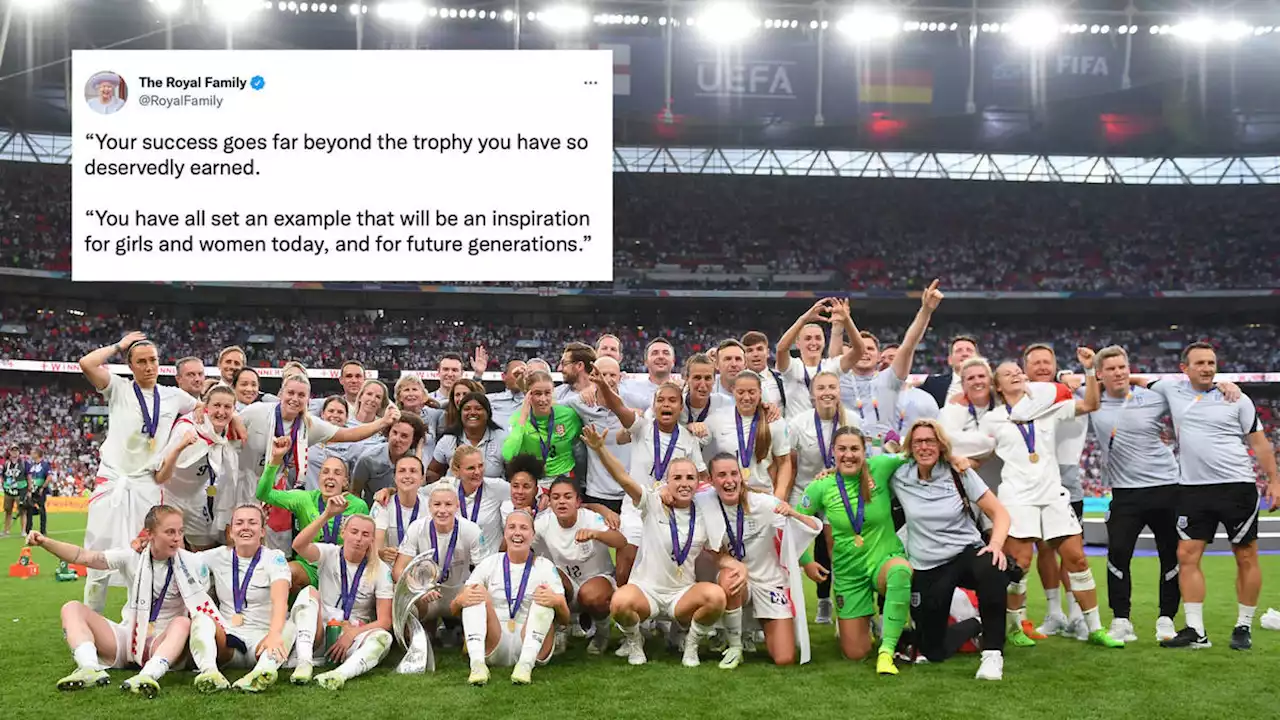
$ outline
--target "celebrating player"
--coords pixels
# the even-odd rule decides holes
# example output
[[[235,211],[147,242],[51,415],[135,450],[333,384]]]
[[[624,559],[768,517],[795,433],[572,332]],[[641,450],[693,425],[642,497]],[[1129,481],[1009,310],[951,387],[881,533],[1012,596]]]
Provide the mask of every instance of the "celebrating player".
[[[340,689],[346,681],[369,671],[385,658],[391,646],[393,584],[389,566],[381,562],[374,549],[375,523],[368,515],[347,514],[347,498],[336,495],[327,498],[324,512],[303,529],[294,541],[294,549],[301,558],[317,567],[319,578],[318,589],[305,588],[294,605],[294,614],[298,629],[296,645],[298,664],[290,680],[296,684],[306,684],[311,675],[314,640],[324,628],[336,624],[341,628],[339,636],[323,649],[330,660],[339,663],[338,667],[315,678],[318,684],[330,690]],[[313,542],[327,524],[343,517],[341,531],[342,545]],[[321,604],[318,613],[314,606],[316,600]],[[304,620],[311,621],[304,629]]]
[[[270,463],[265,467],[257,489],[257,499],[269,506],[286,510],[307,526],[325,511],[329,497],[345,496],[347,500],[346,510],[350,514],[368,514],[368,507],[363,500],[347,492],[347,466],[338,458],[330,457],[321,468],[319,490],[276,490],[277,478],[291,445],[290,437],[278,437],[273,440]],[[307,586],[315,587],[318,580],[317,567],[303,558],[298,558],[291,562],[292,591],[296,592]],[[321,529],[320,537],[323,542],[338,544],[341,540],[340,527],[342,521],[334,520]]]
[[[134,538],[150,508],[161,501],[161,491],[155,484],[148,467],[157,449],[165,447],[176,419],[196,409],[196,399],[178,389],[158,385],[159,364],[157,347],[140,332],[131,332],[113,345],[94,350],[80,360],[81,371],[108,403],[108,429],[100,450],[101,457],[85,530],[85,548],[92,550],[105,550],[125,546]],[[94,568],[89,572],[84,591],[84,603],[99,614],[104,611],[108,574]],[[110,373],[106,363],[118,353],[123,353],[134,379],[130,381]]]
[[[200,561],[183,549],[183,512],[172,506],[158,505],[149,510],[144,522],[144,532],[150,545],[139,552],[127,547],[100,551],[88,550],[32,532],[27,535],[27,545],[44,548],[64,562],[82,564],[101,571],[120,571],[128,592],[120,623],[110,621],[81,602],[71,601],[61,607],[63,634],[77,665],[77,671],[58,681],[59,690],[75,690],[109,683],[105,669],[141,666],[141,673],[123,682],[122,689],[153,699],[159,693],[159,680],[168,670],[180,668],[179,659],[184,655],[190,626],[188,608],[212,607],[204,577],[190,571],[200,566]]]
[[[902,544],[895,531],[890,500],[889,476],[906,461],[901,455],[888,454],[866,459],[867,441],[859,430],[846,427],[837,430],[834,437],[835,471],[809,484],[798,512],[807,515],[824,517],[832,527],[833,543],[832,561],[840,646],[845,658],[859,661],[871,652],[870,620],[877,610],[876,593],[885,598],[882,635],[877,661],[877,673],[898,674],[892,657],[907,619],[911,592],[911,571]],[[817,583],[830,574],[807,553],[801,560],[809,577]]]
[[[1083,611],[1090,643],[1109,648],[1123,648],[1125,643],[1112,639],[1102,627],[1097,606],[1096,584],[1084,553],[1081,525],[1070,505],[1069,494],[1058,479],[1058,460],[1056,452],[1056,430],[1059,419],[1076,417],[1096,410],[1099,403],[1099,387],[1093,366],[1094,354],[1090,348],[1079,348],[1076,355],[1086,370],[1087,384],[1084,400],[1068,399],[1050,404],[1034,417],[1023,417],[1018,403],[1028,396],[1026,376],[1015,362],[1007,362],[997,368],[995,382],[1004,404],[983,416],[980,426],[995,442],[995,453],[1005,462],[998,494],[1012,520],[1006,545],[1009,556],[1024,568],[1030,565],[1035,542],[1043,539],[1061,556],[1070,578],[1072,592]],[[1008,587],[1009,639],[1017,645],[1033,645],[1034,641],[1022,634],[1022,621],[1025,617],[1026,582],[1024,578]],[[1027,407],[1035,407],[1030,398]],[[1053,393],[1054,386],[1045,386]]]
[[[760,377],[752,371],[744,370],[733,379],[734,406],[715,411],[707,420],[708,438],[703,442],[711,456],[722,452],[735,453],[739,460],[742,478],[750,488],[771,493],[790,492],[779,483],[790,477],[791,449],[787,434],[787,424],[780,414],[780,408],[766,409],[762,401]],[[778,417],[771,421],[766,418],[770,411]]]
[[[206,407],[203,420],[198,422],[190,414],[179,419],[165,449],[153,459],[156,484],[168,490],[168,502],[181,510],[184,517],[184,535],[189,546],[195,550],[209,549],[223,543],[229,511],[230,486],[235,474],[237,457],[234,444],[228,441],[226,434],[234,414],[235,396],[231,389],[222,385],[212,387],[205,398]]]
[[[515,510],[506,519],[503,536],[505,551],[485,558],[474,569],[462,590],[451,603],[452,612],[462,618],[471,671],[468,681],[473,685],[485,685],[489,677],[489,664],[503,667],[514,666],[511,676],[512,684],[525,685],[531,683],[534,664],[549,662],[553,649],[554,637],[550,632],[553,623],[563,625],[569,623],[570,615],[561,580],[552,561],[533,553],[531,547],[535,538],[533,516],[525,510]]]
[[[242,505],[233,510],[229,532],[231,545],[219,547],[196,554],[212,577],[219,604],[217,613],[195,613],[191,624],[190,653],[201,673],[195,679],[196,689],[207,693],[233,688],[247,692],[260,692],[276,682],[278,668],[287,659],[297,630],[288,617],[288,598],[290,586],[290,569],[283,553],[263,546],[266,535],[266,514],[258,505]],[[231,685],[219,670],[219,667],[252,667],[251,671]]]
[[[641,513],[644,525],[638,563],[633,571],[630,583],[618,589],[612,598],[611,613],[624,633],[624,645],[618,652],[626,654],[631,665],[647,663],[639,626],[647,618],[664,616],[691,627],[684,644],[682,663],[687,667],[699,666],[698,643],[710,634],[726,605],[726,595],[719,585],[695,580],[695,565],[699,552],[710,545],[705,518],[699,517],[694,500],[699,473],[691,460],[674,460],[668,465],[665,480],[671,504],[666,506],[658,492],[633,480],[617,460],[603,450],[605,438],[590,427],[583,429],[583,439],[604,461],[611,474]]]
[[[575,611],[586,613],[593,621],[595,634],[588,648],[588,654],[599,655],[607,648],[610,630],[609,618],[611,601],[617,586],[613,576],[614,564],[608,548],[621,549],[627,542],[622,533],[608,527],[600,515],[581,506],[581,498],[574,482],[561,477],[551,484],[549,495],[549,511],[536,518],[534,526],[537,538],[535,547],[556,566],[562,576],[567,601]]]
[[[793,665],[797,658],[796,617],[805,622],[806,615],[792,600],[803,596],[797,560],[802,549],[808,546],[821,531],[822,525],[817,519],[797,513],[790,505],[769,494],[750,491],[741,475],[740,466],[733,455],[724,452],[711,459],[710,476],[715,489],[698,493],[697,505],[711,520],[713,543],[719,537],[722,552],[745,566],[746,582],[742,583],[734,572],[721,572],[720,583],[727,596],[727,608],[722,617],[728,639],[728,647],[720,664],[721,668],[732,669],[741,663],[743,650],[743,616],[745,603],[762,626],[769,655],[776,665]],[[780,529],[782,553],[775,547]],[[807,636],[801,646],[807,656]]]
[[[546,475],[540,483],[540,489],[545,492],[554,478],[572,473],[575,462],[572,448],[581,433],[582,423],[578,414],[570,406],[553,404],[553,382],[549,373],[536,371],[526,374],[527,392],[519,413],[513,418],[509,433],[503,444],[503,458],[508,461],[521,452],[534,454],[544,462]]]

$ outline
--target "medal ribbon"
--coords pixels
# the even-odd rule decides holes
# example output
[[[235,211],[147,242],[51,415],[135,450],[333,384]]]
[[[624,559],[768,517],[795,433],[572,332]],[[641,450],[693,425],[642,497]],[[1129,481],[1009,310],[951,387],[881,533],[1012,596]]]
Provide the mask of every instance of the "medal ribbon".
[[[401,503],[397,494],[394,501],[396,513],[397,531],[397,539],[403,540],[405,533],[405,525],[403,521]],[[409,523],[410,525],[417,520],[421,502],[416,502],[412,512]]]
[[[814,420],[817,439],[819,449],[824,468],[829,469],[835,467],[834,454],[834,436],[837,429],[838,419],[838,413],[832,418],[831,435],[831,439],[829,443],[824,436],[820,415],[816,409],[814,411]]]
[[[474,501],[469,518],[473,522],[479,522],[477,520],[483,493],[483,480],[476,492]],[[460,479],[457,491],[460,509],[461,513],[464,517],[468,517],[467,506],[463,486]]]
[[[298,437],[302,422],[302,417],[300,414],[292,423],[289,432],[290,444],[285,456],[295,469],[295,478],[302,473],[301,469],[298,464],[297,454],[296,450]],[[281,409],[281,405],[277,404],[275,412],[276,426],[273,438],[283,436],[285,433]]]
[[[857,493],[858,502],[856,513],[853,508],[842,474],[837,471],[836,476],[836,483],[842,499],[843,504],[854,531],[855,535],[861,535],[861,531],[865,520],[865,501],[861,492]]]
[[[1029,454],[1035,454],[1036,450],[1035,448],[1036,442],[1034,421],[1027,423],[1014,423],[1024,440]],[[1012,411],[1010,406],[1006,404],[1006,409],[1011,417]]]
[[[437,533],[433,522],[430,528],[431,540],[433,552],[433,560],[440,569],[439,584],[444,584],[448,580],[453,558],[459,535],[459,523],[455,521],[449,544],[446,553],[443,565],[440,562]]]
[[[134,393],[140,408],[143,420],[142,432],[154,441],[157,433],[160,414],[160,394],[157,387],[152,387],[152,407],[149,414],[143,392],[135,380],[133,384]]]
[[[653,439],[654,461],[652,474],[655,480],[661,481],[666,475],[666,471],[672,459],[673,454],[679,435],[679,425],[674,426],[664,454],[660,458],[660,436],[658,423],[655,419],[653,429]],[[702,416],[705,417],[705,411]]]
[[[551,446],[551,426],[553,414],[547,416],[547,424],[545,438],[538,426],[537,417],[530,416],[530,421],[534,430],[539,443],[544,464],[549,457]]]
[[[740,498],[736,513],[736,535],[733,529],[726,509],[721,501],[720,506],[729,536],[730,544],[730,551],[737,560],[742,561],[745,556],[745,539],[744,535],[745,515],[742,503]]]
[[[263,548],[259,547],[255,554],[246,571],[243,583],[240,582],[239,556],[232,547],[232,578],[233,604],[236,614],[243,614],[247,601],[247,594],[252,576],[261,558]]]
[[[340,515],[335,517],[329,522],[322,525],[321,536],[321,542],[332,544],[337,544],[340,536],[339,534],[342,521],[342,516]],[[318,496],[318,508],[320,513],[323,514],[327,500],[322,496]]]
[[[694,417],[691,402],[691,393],[686,393],[684,405],[687,417],[687,424],[698,422],[704,422],[708,415],[710,409],[711,403],[709,398],[706,406],[701,410],[696,418]]]
[[[535,558],[531,551],[526,561],[517,595],[512,599],[511,569],[509,556],[504,553],[503,558],[504,582],[505,593],[509,611],[509,620],[514,621],[522,605],[533,567]]]
[[[760,414],[758,409],[753,415],[750,428],[749,439],[744,436],[744,430],[741,414],[735,411],[735,416],[738,439],[738,454],[741,466],[746,468],[751,466],[758,429]]]
[[[174,574],[174,562],[171,557],[167,562],[167,572],[165,580],[161,590],[158,596],[156,596],[153,583],[151,588],[152,596],[150,607],[149,622],[152,623],[156,622]]]
[[[352,582],[348,584],[347,562],[344,557],[340,557],[341,583],[340,599],[344,621],[350,620],[358,593],[359,586],[368,561],[367,557],[361,561],[355,574]]]
[[[690,517],[689,522],[689,530],[683,547],[680,547],[675,512],[671,511],[669,517],[669,527],[672,543],[672,558],[678,568],[682,567],[690,554],[696,521],[696,505],[691,504],[689,508]]]

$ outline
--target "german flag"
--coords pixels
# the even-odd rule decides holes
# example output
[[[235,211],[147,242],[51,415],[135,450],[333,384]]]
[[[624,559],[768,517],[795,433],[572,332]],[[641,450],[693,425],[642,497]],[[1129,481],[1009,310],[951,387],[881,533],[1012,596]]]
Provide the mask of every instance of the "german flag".
[[[927,105],[933,102],[933,78],[931,70],[909,69],[905,68],[890,70],[879,69],[860,75],[860,82],[858,88],[858,101],[864,104],[912,105]]]

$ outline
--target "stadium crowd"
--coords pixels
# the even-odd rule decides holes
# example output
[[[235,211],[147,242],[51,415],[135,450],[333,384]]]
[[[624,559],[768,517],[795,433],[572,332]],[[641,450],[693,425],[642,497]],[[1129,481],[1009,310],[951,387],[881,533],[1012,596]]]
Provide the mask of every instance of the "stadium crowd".
[[[939,278],[951,290],[1172,291],[1280,286],[1280,241],[1271,230],[1267,187],[1097,186],[1066,183],[1024,183],[654,174],[617,174],[615,181],[615,254],[621,285],[655,287],[725,287],[750,290],[773,286],[770,274],[832,274],[830,283],[808,283],[808,289],[919,289],[919,278]],[[0,267],[64,271],[70,270],[70,167],[25,163],[0,163]],[[700,277],[661,281],[633,277],[629,270],[678,265],[688,271],[764,269],[762,276],[713,282]]]
[[[791,322],[782,312],[736,312],[728,325],[718,313],[690,312],[684,324],[635,315],[594,315],[590,325],[576,322],[538,327],[529,323],[516,325],[463,316],[445,319],[420,316],[371,318],[361,311],[336,319],[245,308],[195,310],[193,320],[179,320],[161,308],[94,316],[16,305],[0,309],[0,359],[69,361],[135,328],[159,342],[162,362],[170,363],[188,353],[210,362],[222,346],[245,346],[250,366],[278,367],[291,358],[311,367],[334,367],[346,358],[359,357],[371,367],[395,370],[432,368],[441,351],[486,346],[492,366],[509,357],[552,356],[573,339],[594,343],[602,332],[612,332],[623,341],[623,371],[638,372],[644,369],[640,349],[656,337],[666,338],[682,358],[715,346],[719,341],[757,328],[772,336]],[[1280,367],[1280,325],[1175,326],[1081,325],[1048,329],[1038,320],[1003,320],[998,324],[942,320],[921,343],[914,366],[918,372],[936,372],[946,366],[946,337],[972,335],[993,358],[1015,357],[1030,343],[1049,341],[1062,347],[1117,344],[1128,348],[1135,367],[1145,372],[1178,372],[1178,351],[1191,341],[1208,340],[1217,347],[1223,372],[1264,372]],[[868,328],[880,337],[899,335],[900,326]],[[408,346],[387,346],[382,341],[390,337],[408,338]],[[273,336],[271,343],[250,343],[250,335]],[[6,324],[24,327],[25,334],[3,332]]]

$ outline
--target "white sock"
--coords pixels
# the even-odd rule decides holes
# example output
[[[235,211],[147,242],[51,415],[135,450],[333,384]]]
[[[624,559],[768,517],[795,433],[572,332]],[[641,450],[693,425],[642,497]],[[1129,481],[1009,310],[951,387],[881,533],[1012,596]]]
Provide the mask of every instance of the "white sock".
[[[641,625],[643,624],[638,622],[628,627],[618,623],[618,626],[623,635],[625,640],[636,642],[641,642]]]
[[[335,671],[347,681],[367,672],[377,666],[389,652],[392,638],[389,632],[380,629],[371,631],[364,635],[361,643],[357,649],[348,655],[346,659]]]
[[[486,654],[485,650],[487,637],[487,605],[479,604],[463,608],[462,613],[462,624],[465,636],[465,644],[472,667],[485,664]]]
[[[189,648],[194,663],[201,672],[217,671],[216,656],[216,626],[213,620],[203,615],[199,614],[192,620],[189,641]]]
[[[1083,613],[1089,632],[1091,633],[1102,628],[1099,611],[1098,607],[1095,607]]]
[[[1236,626],[1241,627],[1251,628],[1256,610],[1256,606],[1247,606],[1239,603],[1238,608],[1238,616]]]
[[[555,613],[554,609],[535,604],[531,608],[525,627],[525,633],[522,643],[518,664],[532,666],[537,660],[547,634],[550,630],[555,618]]]
[[[691,625],[690,635],[699,640],[710,636],[714,630],[714,625],[704,625],[694,620]],[[739,638],[739,643],[741,640],[741,612],[739,608],[738,625],[738,630],[737,634]]]
[[[596,637],[608,637],[611,631],[610,619],[607,616],[599,619],[593,619],[593,623],[595,630]]]
[[[1205,631],[1203,617],[1203,603],[1184,602],[1184,615],[1188,626],[1195,630],[1203,636]]]
[[[298,664],[312,664],[313,660],[315,632],[318,619],[319,609],[310,590],[304,590],[296,599],[291,612],[291,618],[297,630],[295,644]]]
[[[152,657],[141,670],[141,674],[146,675],[151,678],[158,681],[169,669],[169,661],[161,657]]]
[[[1047,607],[1046,615],[1058,614],[1062,614],[1060,587],[1058,587],[1044,589]]]
[[[264,652],[258,656],[253,672],[276,671],[288,656],[293,646],[297,631],[292,621],[285,623],[284,629],[282,633],[283,638],[283,657],[277,657],[273,654]]]
[[[1069,612],[1069,618],[1073,620],[1080,617],[1082,613],[1082,609],[1075,597],[1074,593],[1067,593],[1067,597]]]
[[[1023,609],[1012,610],[1006,609],[1006,623],[1008,632],[1018,632],[1022,631],[1021,624]]]
[[[723,623],[727,634],[728,644],[730,648],[742,648],[743,612],[742,608],[735,608],[737,609],[726,610],[722,616]]]
[[[87,641],[77,646],[73,651],[73,657],[79,670],[100,670],[104,669],[99,659],[96,647],[92,641]]]

